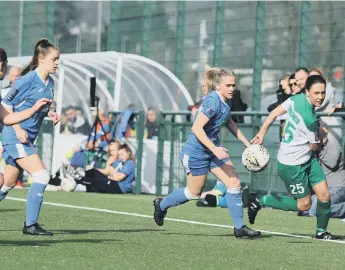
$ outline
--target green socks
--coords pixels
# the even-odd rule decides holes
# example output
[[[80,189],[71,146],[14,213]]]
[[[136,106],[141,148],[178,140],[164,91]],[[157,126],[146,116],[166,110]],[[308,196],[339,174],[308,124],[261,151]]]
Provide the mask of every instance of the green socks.
[[[270,207],[287,211],[298,211],[297,204],[297,200],[291,197],[285,196],[277,196],[265,195],[259,199],[260,204],[263,206]]]
[[[316,216],[317,218],[317,232],[322,232],[326,231],[331,213],[331,201],[326,202],[324,203],[317,200]]]
[[[297,200],[291,197],[285,196],[277,196],[265,195],[260,198],[259,201],[262,206],[269,207],[287,211],[298,211]],[[326,231],[331,213],[331,201],[326,202],[324,203],[317,200],[316,216],[317,218],[317,232],[322,232]]]

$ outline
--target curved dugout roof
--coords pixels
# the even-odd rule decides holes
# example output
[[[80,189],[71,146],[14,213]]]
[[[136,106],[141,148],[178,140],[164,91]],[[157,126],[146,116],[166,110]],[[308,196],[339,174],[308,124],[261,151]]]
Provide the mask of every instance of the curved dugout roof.
[[[146,110],[151,106],[163,111],[177,111],[186,110],[189,105],[194,103],[188,91],[176,76],[166,68],[160,64],[147,58],[137,55],[113,52],[97,52],[95,53],[65,54],[61,54],[61,62],[58,72],[53,76],[57,93],[58,107],[58,112],[63,107],[70,105],[76,105],[82,108],[89,121],[91,121],[90,104],[90,78],[96,77],[96,94],[100,99],[100,107],[106,111],[125,110],[129,104],[134,104],[138,110]],[[9,66],[24,66],[30,61],[31,57],[11,57],[9,60]]]

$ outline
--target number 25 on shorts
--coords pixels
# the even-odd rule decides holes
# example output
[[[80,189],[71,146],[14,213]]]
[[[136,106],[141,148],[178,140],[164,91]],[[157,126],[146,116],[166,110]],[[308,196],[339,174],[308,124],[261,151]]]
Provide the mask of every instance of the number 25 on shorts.
[[[298,184],[294,185],[290,185],[291,194],[295,195],[302,194],[306,191],[305,190],[303,186],[301,185],[303,184]]]

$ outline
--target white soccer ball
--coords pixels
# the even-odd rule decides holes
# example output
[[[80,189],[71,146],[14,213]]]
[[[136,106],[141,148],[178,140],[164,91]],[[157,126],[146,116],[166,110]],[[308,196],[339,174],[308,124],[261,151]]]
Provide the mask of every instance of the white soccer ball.
[[[267,149],[261,145],[255,144],[253,144],[246,148],[242,155],[242,162],[244,166],[248,171],[253,172],[260,172],[262,171],[268,166],[269,162],[269,157],[270,159],[269,153]]]
[[[66,177],[67,178],[62,179],[60,186],[61,186],[62,191],[69,192],[73,191],[75,188],[77,184],[75,180],[71,179]]]

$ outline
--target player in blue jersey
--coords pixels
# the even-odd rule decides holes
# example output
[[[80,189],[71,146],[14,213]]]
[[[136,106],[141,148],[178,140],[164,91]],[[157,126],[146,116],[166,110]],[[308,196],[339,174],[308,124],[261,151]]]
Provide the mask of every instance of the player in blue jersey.
[[[9,114],[5,108],[0,104],[0,120],[3,124],[7,125],[11,125],[19,123],[29,118],[49,102],[51,102],[50,100],[46,99],[41,99],[32,107],[27,110],[26,110],[19,112]],[[0,82],[5,77],[7,70],[7,63],[8,63],[6,51],[2,48],[0,48]],[[3,176],[4,175],[0,174],[0,188],[3,184]]]
[[[187,174],[187,187],[178,189],[164,198],[156,198],[154,201],[154,219],[157,225],[162,226],[167,212],[168,208],[182,204],[190,200],[196,200],[200,198],[200,195],[205,184],[208,172],[210,171],[221,181],[227,186],[226,200],[234,225],[234,235],[237,237],[247,236],[251,238],[262,234],[258,231],[252,230],[245,225],[243,221],[243,206],[239,180],[234,166],[230,159],[226,149],[220,146],[219,135],[221,127],[225,125],[245,146],[249,146],[250,144],[230,117],[231,104],[231,100],[235,92],[236,81],[235,74],[231,71],[227,69],[212,69],[205,72],[204,82],[210,82],[213,88],[204,99],[198,112],[190,134],[181,151],[180,157]]]
[[[4,179],[4,183],[0,190],[0,201],[4,199],[7,194],[16,184],[19,175],[24,170],[31,174],[33,178],[33,182],[29,190],[27,198],[27,204],[26,219],[23,230],[23,234],[42,235],[52,235],[52,233],[43,229],[37,222],[43,198],[43,194],[50,178],[50,176],[43,163],[36,153],[34,143],[37,136],[44,117],[48,115],[52,120],[54,125],[59,122],[60,116],[54,112],[49,112],[50,102],[30,118],[17,125],[9,126],[5,126],[2,133],[3,153],[3,157],[6,163]],[[54,83],[49,74],[55,73],[58,66],[59,58],[59,50],[45,39],[40,39],[35,47],[34,54],[29,65],[22,72],[22,76],[15,81],[12,88],[2,102],[4,106],[9,112],[26,110],[34,105],[36,101],[42,98],[53,100],[54,94]]]

